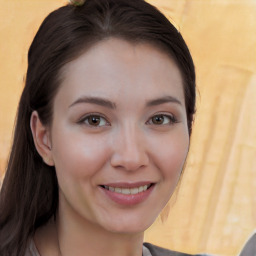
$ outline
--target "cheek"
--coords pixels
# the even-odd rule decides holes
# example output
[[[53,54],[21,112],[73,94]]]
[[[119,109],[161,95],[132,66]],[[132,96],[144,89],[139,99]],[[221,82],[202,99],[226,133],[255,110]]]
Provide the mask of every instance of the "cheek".
[[[188,153],[189,145],[189,137],[186,131],[180,132],[172,135],[168,135],[157,141],[158,146],[154,146],[154,157],[157,167],[161,170],[162,176],[164,180],[176,183],[179,178],[184,164]]]
[[[92,175],[96,174],[98,170],[102,169],[108,160],[109,156],[108,155],[108,143],[105,142],[104,139],[99,136],[95,136],[82,134],[71,133],[63,131],[58,131],[53,138],[53,156],[55,164],[56,170],[58,176],[68,175],[71,178],[81,177],[85,178]]]

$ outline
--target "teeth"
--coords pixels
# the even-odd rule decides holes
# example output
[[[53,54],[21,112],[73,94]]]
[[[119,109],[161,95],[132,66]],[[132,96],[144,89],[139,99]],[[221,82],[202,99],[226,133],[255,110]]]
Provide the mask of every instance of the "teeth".
[[[122,189],[120,188],[115,188],[115,192],[120,193],[122,193]]]
[[[131,193],[130,189],[126,188],[122,188],[121,192],[122,191],[121,193],[124,194],[128,194],[126,195],[130,194],[131,194]]]
[[[138,194],[139,190],[139,188],[131,188],[133,189],[129,189],[131,190],[131,194]]]
[[[113,192],[116,190],[112,187],[108,187],[109,190]]]
[[[127,195],[131,194],[134,195],[142,192],[147,190],[150,186],[151,185],[146,185],[142,186],[133,188],[119,188],[107,186],[104,186],[104,188],[113,192],[120,193]]]

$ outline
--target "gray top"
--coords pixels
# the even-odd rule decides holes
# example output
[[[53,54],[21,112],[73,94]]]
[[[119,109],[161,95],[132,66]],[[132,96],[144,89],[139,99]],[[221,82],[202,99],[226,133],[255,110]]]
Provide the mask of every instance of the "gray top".
[[[255,256],[256,254],[256,233],[254,232],[248,240],[244,246],[240,254],[238,255],[241,256]]]
[[[33,239],[31,239],[31,240],[25,254],[25,256],[40,256],[40,255],[36,247]]]

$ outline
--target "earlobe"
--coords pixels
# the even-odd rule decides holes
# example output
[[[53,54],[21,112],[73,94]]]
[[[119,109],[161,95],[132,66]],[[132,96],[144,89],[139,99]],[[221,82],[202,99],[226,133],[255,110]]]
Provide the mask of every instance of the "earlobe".
[[[33,137],[34,143],[37,150],[37,151],[42,158],[45,163],[50,166],[54,166],[54,162],[52,156],[51,143],[49,131],[48,127],[42,124],[37,111],[33,111],[31,115],[30,124],[31,130]]]

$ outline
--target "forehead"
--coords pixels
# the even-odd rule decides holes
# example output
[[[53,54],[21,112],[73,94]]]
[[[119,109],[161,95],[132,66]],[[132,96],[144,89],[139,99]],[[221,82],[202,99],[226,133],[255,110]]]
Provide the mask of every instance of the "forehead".
[[[144,98],[151,98],[154,93],[162,95],[172,93],[182,101],[184,101],[183,85],[180,70],[170,56],[165,51],[154,45],[147,43],[132,43],[121,39],[111,38],[100,42],[83,52],[79,57],[65,65],[61,72],[62,80],[60,91],[65,91],[72,98],[82,93],[93,94],[97,96],[107,96],[118,99],[122,95],[134,97],[134,94],[144,96]]]

